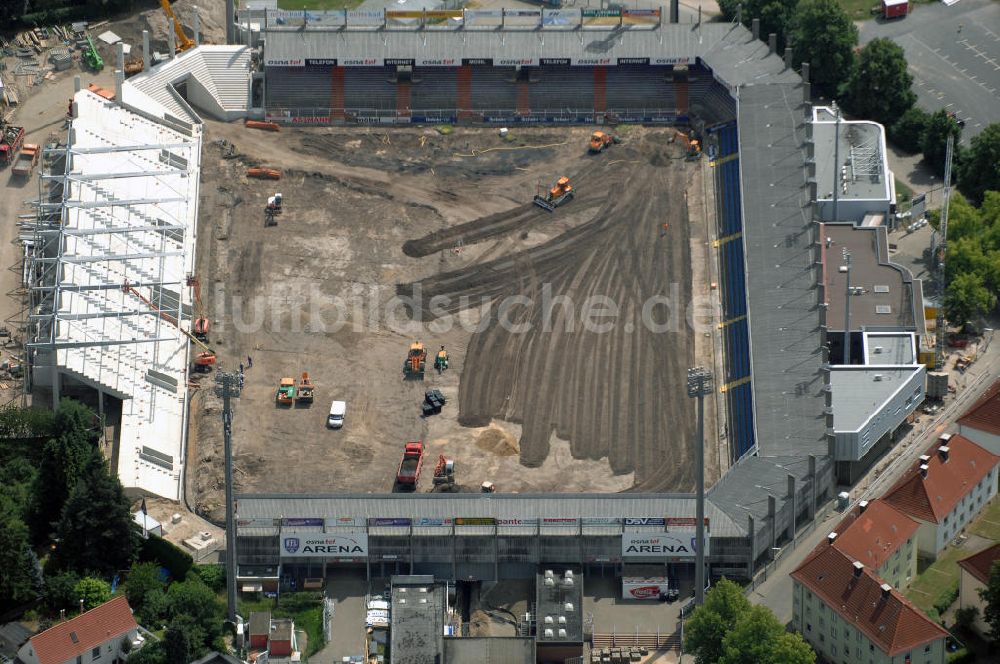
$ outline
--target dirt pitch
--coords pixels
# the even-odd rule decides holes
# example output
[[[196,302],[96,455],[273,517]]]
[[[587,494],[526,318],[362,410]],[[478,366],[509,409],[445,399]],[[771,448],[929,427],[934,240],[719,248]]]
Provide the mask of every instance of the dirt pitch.
[[[495,130],[459,128],[447,135],[432,129],[315,128],[266,133],[208,121],[203,159],[198,269],[205,309],[213,322],[212,344],[228,371],[253,356],[233,423],[237,490],[243,492],[391,492],[403,442],[422,439],[429,450],[418,491],[431,491],[432,468],[440,453],[455,459],[461,490],[475,490],[486,479],[505,492],[691,491],[694,412],[685,392],[685,370],[696,363],[695,335],[685,321],[694,278],[705,277],[704,266],[692,265],[692,249],[708,241],[704,228],[688,223],[688,192],[702,192],[703,166],[685,161],[672,129],[626,127],[622,142],[601,155],[587,155],[588,128],[518,128],[506,142]],[[188,494],[199,511],[218,518],[222,501],[220,400],[208,375],[193,400],[189,453]],[[315,404],[308,408],[277,408],[274,397],[278,379],[307,371],[317,385]],[[573,178],[575,199],[551,214],[529,203],[534,194],[563,174]],[[403,381],[402,367],[410,341],[421,339],[429,350],[426,381]],[[449,400],[441,415],[421,418],[423,392],[439,388]],[[345,429],[331,432],[324,425],[331,399],[349,402]],[[265,198],[278,190],[284,195],[285,209],[276,227],[264,227]],[[655,295],[670,302],[652,309],[655,322],[675,327],[664,334],[642,323],[643,304]],[[280,183],[246,179],[245,169],[258,164],[283,170]],[[451,369],[440,375],[431,368],[434,351],[443,344],[451,355]],[[591,296],[610,298],[619,309],[614,317],[602,303]]]

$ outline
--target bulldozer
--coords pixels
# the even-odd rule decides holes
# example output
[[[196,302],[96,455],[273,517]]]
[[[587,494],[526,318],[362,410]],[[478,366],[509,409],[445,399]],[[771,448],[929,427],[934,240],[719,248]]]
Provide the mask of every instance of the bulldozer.
[[[545,196],[539,195],[535,195],[534,200],[534,204],[552,213],[556,207],[558,207],[570,201],[574,195],[574,191],[569,178],[565,176],[559,178],[555,184],[548,192]]]
[[[592,154],[600,153],[612,145],[620,143],[619,137],[611,135],[601,131],[594,131],[590,138],[589,151]]]
[[[427,352],[422,343],[418,341],[414,341],[410,346],[407,358],[403,366],[404,379],[414,379],[423,380],[425,375],[425,369]]]
[[[436,356],[434,366],[439,374],[448,369],[449,365],[449,358],[444,346],[441,347]]]

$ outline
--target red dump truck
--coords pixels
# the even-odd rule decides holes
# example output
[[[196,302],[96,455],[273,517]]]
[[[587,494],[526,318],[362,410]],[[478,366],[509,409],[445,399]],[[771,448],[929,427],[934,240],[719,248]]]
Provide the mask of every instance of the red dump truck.
[[[12,163],[21,147],[24,137],[24,129],[21,127],[5,124],[0,120],[0,165],[8,165]]]
[[[400,486],[415,487],[417,483],[421,469],[424,452],[423,443],[419,442],[407,442],[405,446],[404,451],[397,474],[396,481]]]
[[[18,176],[29,177],[38,161],[40,150],[40,146],[33,144],[24,144],[19,154],[12,167],[12,173]]]

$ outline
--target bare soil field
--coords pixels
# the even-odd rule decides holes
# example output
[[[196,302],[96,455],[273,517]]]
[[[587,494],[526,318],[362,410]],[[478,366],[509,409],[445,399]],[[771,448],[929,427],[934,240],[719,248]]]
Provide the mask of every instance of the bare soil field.
[[[206,312],[213,322],[211,341],[226,371],[252,359],[232,425],[238,492],[359,493],[391,491],[404,442],[421,439],[428,450],[417,491],[432,491],[431,475],[439,454],[455,459],[459,491],[475,490],[488,479],[502,492],[691,491],[694,411],[685,392],[685,370],[695,363],[695,338],[685,319],[692,292],[692,242],[706,231],[688,226],[687,189],[701,186],[702,167],[685,161],[671,129],[634,127],[603,155],[587,155],[588,128],[518,128],[506,142],[493,130],[459,128],[447,136],[432,129],[314,128],[268,133],[207,121],[202,177],[198,272]],[[213,518],[222,515],[221,403],[211,375],[199,379],[190,426],[188,493],[199,512]],[[315,404],[305,408],[278,408],[274,393],[282,376],[297,377],[306,370],[317,385]],[[575,199],[551,213],[531,204],[532,197],[564,174],[572,179]],[[420,339],[429,350],[425,381],[404,381],[402,369],[409,343]],[[324,428],[329,404],[335,398],[348,401],[346,424],[339,432]],[[420,416],[424,390],[438,388],[448,400],[440,415]],[[281,191],[285,206],[276,226],[264,227],[266,197]],[[281,182],[247,180],[246,167],[259,165],[283,170]],[[452,367],[439,375],[431,366],[438,347],[447,347]]]

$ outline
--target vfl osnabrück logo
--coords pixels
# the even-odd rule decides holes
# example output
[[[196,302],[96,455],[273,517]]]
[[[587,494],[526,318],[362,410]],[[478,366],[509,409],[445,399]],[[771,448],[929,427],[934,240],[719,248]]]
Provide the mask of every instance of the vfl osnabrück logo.
[[[284,546],[286,553],[293,554],[297,552],[300,546],[300,539],[296,537],[289,537],[284,539]]]

